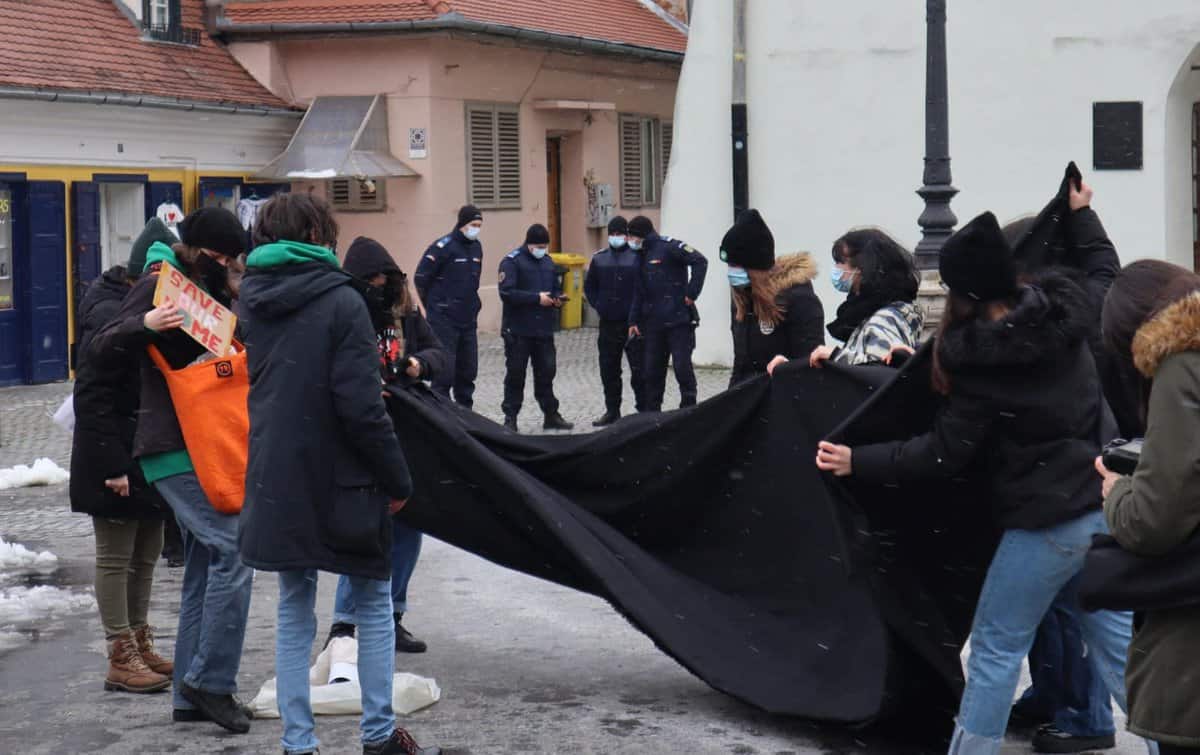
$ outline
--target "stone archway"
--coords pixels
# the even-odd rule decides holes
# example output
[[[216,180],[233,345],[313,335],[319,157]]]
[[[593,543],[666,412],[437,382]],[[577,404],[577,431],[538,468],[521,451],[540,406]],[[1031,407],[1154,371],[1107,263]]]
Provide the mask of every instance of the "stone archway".
[[[1164,163],[1165,191],[1165,260],[1200,271],[1200,41],[1182,63],[1169,90],[1166,105]]]

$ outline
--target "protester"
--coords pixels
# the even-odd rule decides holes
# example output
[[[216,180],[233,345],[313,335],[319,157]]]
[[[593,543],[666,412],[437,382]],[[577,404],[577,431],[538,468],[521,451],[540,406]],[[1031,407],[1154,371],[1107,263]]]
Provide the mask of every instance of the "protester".
[[[366,305],[334,253],[338,228],[325,201],[303,193],[276,194],[260,210],[242,289],[245,341],[252,380],[249,397],[250,439],[245,502],[238,538],[244,562],[256,569],[279,572],[276,654],[277,690],[285,753],[314,753],[319,749],[310,701],[309,661],[316,630],[315,605],[318,569],[348,576],[358,630],[358,666],[362,695],[362,741],[364,755],[411,755],[420,751],[406,731],[396,728],[391,704],[395,641],[390,585],[391,515],[398,511],[412,491],[408,468],[381,394],[378,341]]]
[[[1077,600],[1073,583],[1058,596],[1039,627],[1029,657],[1031,685],[1013,707],[1011,722],[1036,727],[1031,744],[1036,752],[1070,753],[1115,748],[1115,726],[1110,698],[1105,683],[1090,672],[1078,616]],[[1071,167],[1055,200],[1051,221],[1061,218],[1061,235],[1051,244],[1039,234],[1036,224],[1044,218],[1031,216],[1006,225],[1003,232],[1016,254],[1020,279],[1033,282],[1050,271],[1066,275],[1081,286],[1089,298],[1088,339],[1107,402],[1114,412],[1120,433],[1125,437],[1141,437],[1136,392],[1128,390],[1111,368],[1112,360],[1103,346],[1100,326],[1103,301],[1120,267],[1118,255],[1095,211],[1090,206],[1094,192]]]
[[[692,361],[697,320],[695,302],[701,293],[707,268],[707,259],[685,242],[657,234],[650,219],[639,215],[629,222],[627,242],[632,251],[641,251],[642,265],[630,313],[630,337],[642,337],[645,344],[646,394],[643,402],[646,411],[661,412],[669,357],[673,366],[681,397],[681,408],[696,405],[698,389]]]
[[[1131,478],[1110,473],[1097,458],[1105,492],[1104,511],[1113,536],[1125,550],[1146,556],[1167,556],[1195,535],[1200,523],[1200,454],[1195,443],[1200,431],[1200,289],[1200,277],[1186,269],[1160,261],[1138,261],[1125,268],[1114,282],[1103,309],[1104,340],[1119,369],[1135,374],[1143,397],[1141,408],[1147,428],[1137,469]],[[1130,651],[1127,675],[1130,730],[1159,743],[1162,755],[1200,752],[1200,677],[1195,672],[1197,648],[1200,636],[1200,601],[1193,595],[1180,595],[1179,607],[1141,612]]]
[[[911,439],[852,448],[820,442],[816,463],[821,470],[877,484],[902,485],[936,477],[951,478],[967,473],[970,463],[979,458],[993,517],[1004,533],[988,572],[974,616],[965,690],[950,753],[997,753],[1002,743],[1023,660],[1031,645],[1038,625],[1058,593],[1080,572],[1092,535],[1106,532],[1098,482],[1090,468],[1102,441],[1115,426],[1101,395],[1099,379],[1087,346],[1088,306],[1084,291],[1063,276],[1046,276],[1036,286],[1018,284],[1013,255],[992,213],[984,213],[949,238],[940,253],[939,271],[950,292],[934,350],[933,386],[945,398],[930,433]],[[1123,675],[1131,628],[1130,615],[1103,611],[1081,617],[1090,663],[1124,707]]]
[[[835,320],[827,326],[829,334],[843,343],[839,347],[820,345],[810,354],[810,365],[817,366],[829,359],[844,365],[858,365],[889,362],[891,353],[898,349],[915,349],[920,339],[924,316],[915,302],[919,286],[919,279],[910,253],[880,229],[867,228],[848,232],[834,242],[832,249],[833,268],[832,277],[834,288],[849,295],[838,308]]]
[[[186,553],[174,663],[174,720],[180,722],[212,720],[228,730],[243,734],[251,728],[247,710],[234,699],[252,588],[253,570],[242,563],[237,551],[237,517],[218,513],[202,490],[186,447],[166,381],[147,355],[147,346],[155,345],[173,369],[183,368],[205,353],[204,347],[180,330],[185,317],[170,301],[156,307],[153,300],[161,264],[169,263],[202,287],[222,305],[230,305],[227,266],[244,251],[245,234],[235,215],[221,208],[202,208],[190,214],[179,225],[181,242],[171,248],[160,242],[149,247],[146,274],[133,286],[113,320],[96,335],[87,355],[106,370],[135,359],[140,369],[140,404],[133,453],[145,478],[169,505],[181,526]]]
[[[823,343],[824,311],[811,283],[817,272],[817,266],[808,253],[799,253],[775,259],[773,236],[757,210],[751,209],[742,212],[722,240],[720,256],[729,266],[728,276],[732,292],[734,361],[730,386],[766,372],[768,364],[777,354],[789,359],[806,356]]]
[[[156,563],[163,548],[163,523],[167,506],[146,482],[133,458],[139,403],[139,377],[134,359],[101,364],[88,355],[95,334],[114,318],[145,265],[147,248],[154,241],[174,241],[174,237],[158,219],[153,217],[135,243],[127,266],[114,266],[90,285],[78,308],[79,334],[73,403],[76,420],[72,447],[70,488],[71,510],[92,516],[96,547],[95,592],[110,659],[104,689],[143,693],[158,692],[170,687],[174,664],[155,653],[153,630],[147,622]]]
[[[375,329],[383,383],[407,383],[430,379],[444,369],[448,359],[425,319],[413,302],[406,277],[385,247],[374,239],[359,237],[350,244],[342,268],[355,278],[354,285],[364,297]],[[426,643],[414,637],[401,623],[407,608],[408,586],[420,554],[422,539],[421,533],[392,517],[391,580],[392,607],[395,630],[395,650],[419,654],[427,650]],[[339,580],[334,605],[334,616],[329,638],[355,636],[356,618],[350,578],[342,574]]]
[[[455,230],[427,247],[415,271],[415,285],[430,325],[451,359],[447,369],[434,378],[433,389],[445,396],[453,395],[455,402],[471,409],[478,369],[477,317],[482,305],[478,294],[482,265],[483,249],[478,239],[483,223],[482,213],[472,205],[466,205],[459,209]]]
[[[630,334],[629,318],[641,265],[641,256],[627,245],[628,223],[624,217],[616,216],[608,224],[608,245],[594,254],[584,282],[585,297],[600,317],[598,341],[599,367],[605,398],[605,413],[591,424],[596,427],[610,426],[620,418],[622,399],[622,353],[629,362],[631,384],[634,394],[636,411],[643,412],[645,387],[644,364],[645,350],[642,341]]]
[[[506,255],[499,265],[499,293],[503,303],[502,335],[504,340],[506,368],[502,406],[505,428],[518,433],[517,418],[523,402],[527,366],[532,361],[534,380],[534,395],[544,415],[543,430],[569,430],[574,427],[559,414],[559,403],[553,392],[553,382],[556,370],[554,327],[565,301],[554,263],[548,256],[549,232],[542,224],[534,224],[528,228],[523,245]]]

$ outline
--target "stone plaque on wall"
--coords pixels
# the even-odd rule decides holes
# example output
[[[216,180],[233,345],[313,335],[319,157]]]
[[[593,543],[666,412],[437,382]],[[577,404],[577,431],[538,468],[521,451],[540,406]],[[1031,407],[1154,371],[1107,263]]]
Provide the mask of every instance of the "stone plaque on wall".
[[[1143,108],[1141,102],[1096,102],[1093,106],[1093,130],[1094,168],[1098,170],[1140,170],[1143,166]]]

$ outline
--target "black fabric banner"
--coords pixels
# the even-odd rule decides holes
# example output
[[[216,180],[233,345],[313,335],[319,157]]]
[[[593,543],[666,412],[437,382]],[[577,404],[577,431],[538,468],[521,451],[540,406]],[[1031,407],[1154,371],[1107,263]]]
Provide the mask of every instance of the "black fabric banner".
[[[713,687],[771,713],[856,725],[890,719],[939,736],[948,732],[962,686],[960,655],[996,536],[987,529],[987,510],[962,482],[911,490],[847,486],[815,469],[815,444],[826,436],[853,443],[907,436],[926,428],[936,404],[928,388],[928,353],[923,351],[899,373],[886,368],[807,368],[794,363],[681,412],[629,417],[600,433],[568,436],[518,436],[419,387],[398,389],[390,405],[414,476],[416,492],[400,516],[410,525],[503,566],[603,597],[669,655]]]

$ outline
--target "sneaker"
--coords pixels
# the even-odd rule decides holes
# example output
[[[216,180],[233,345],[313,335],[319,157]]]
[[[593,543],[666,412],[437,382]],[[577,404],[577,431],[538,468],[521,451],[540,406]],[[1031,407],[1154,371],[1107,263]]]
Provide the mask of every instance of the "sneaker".
[[[416,638],[407,630],[402,625],[402,613],[394,613],[395,633],[395,647],[396,651],[408,653],[423,653],[427,651],[427,644]]]
[[[402,728],[397,728],[391,737],[383,742],[363,745],[363,755],[440,755],[442,749],[438,747],[420,747],[408,732]]]
[[[212,693],[182,683],[180,691],[185,699],[206,715],[215,723],[232,732],[243,734],[248,733],[250,729],[250,718],[246,716],[242,707],[232,695]]]
[[[1077,753],[1111,749],[1115,748],[1115,734],[1111,734],[1099,736],[1076,736],[1063,731],[1051,724],[1047,724],[1038,729],[1032,740],[1033,751],[1040,753]]]
[[[615,423],[620,417],[620,412],[608,411],[606,413],[592,423],[592,427],[605,427]]]
[[[336,638],[354,638],[356,629],[355,625],[341,622],[336,622],[330,626],[331,628],[324,644],[323,649],[328,647],[331,641]]]
[[[514,416],[506,416],[503,424],[506,429],[514,433],[519,433],[519,429],[517,423],[517,418]]]
[[[568,431],[574,428],[574,424],[567,422],[558,411],[545,415],[543,426],[543,430],[557,430]]]

